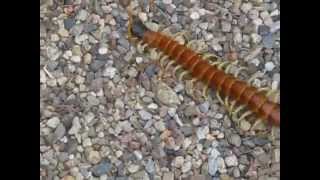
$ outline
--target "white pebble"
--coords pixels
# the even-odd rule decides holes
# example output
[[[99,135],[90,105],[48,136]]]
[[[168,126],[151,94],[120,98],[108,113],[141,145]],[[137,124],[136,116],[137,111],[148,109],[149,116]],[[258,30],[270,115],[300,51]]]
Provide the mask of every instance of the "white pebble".
[[[191,19],[196,20],[200,18],[200,16],[198,12],[193,11],[190,15],[190,17]]]
[[[116,154],[115,152],[117,158],[121,157],[123,154],[123,152],[119,150],[117,152],[116,150]]]
[[[176,109],[172,107],[168,109],[168,112],[169,116],[174,117],[176,113]]]
[[[141,57],[136,57],[136,61],[138,65],[139,64],[143,62],[143,58]]]
[[[81,62],[81,57],[79,56],[72,56],[71,59],[72,62],[79,63]]]
[[[255,58],[250,61],[250,62],[256,66],[259,66],[260,62],[259,59]]]
[[[192,140],[189,138],[185,138],[183,142],[183,148],[186,149],[192,144]]]
[[[84,138],[82,145],[83,143],[83,147],[88,147],[92,146],[92,143],[90,138],[86,138],[85,140]]]
[[[106,47],[100,47],[98,51],[100,55],[101,54],[102,55],[107,54],[108,50],[108,48]]]
[[[200,17],[201,16],[205,15],[207,11],[205,9],[201,8],[199,10]]]
[[[108,67],[104,70],[103,75],[103,76],[111,78],[111,79],[115,76],[116,72],[117,69],[113,67]]]
[[[57,117],[53,117],[47,121],[47,126],[54,129],[60,124],[60,119]]]
[[[280,11],[277,9],[273,11],[270,13],[271,18],[272,16],[276,16],[280,15]]]
[[[252,8],[252,4],[250,3],[243,3],[240,8],[244,13],[248,13]]]
[[[135,149],[134,154],[138,160],[142,160],[143,156],[141,152],[136,150]]]
[[[232,156],[229,156],[225,158],[225,162],[228,167],[237,166],[238,165],[238,161],[236,156],[234,155],[230,155]]]
[[[157,109],[158,107],[158,105],[154,103],[152,103],[148,105],[148,108],[151,109]]]
[[[40,82],[42,83],[46,83],[47,79],[45,72],[42,70],[40,70]]]
[[[267,62],[265,65],[265,70],[268,71],[272,71],[275,67],[274,63],[272,62]]]

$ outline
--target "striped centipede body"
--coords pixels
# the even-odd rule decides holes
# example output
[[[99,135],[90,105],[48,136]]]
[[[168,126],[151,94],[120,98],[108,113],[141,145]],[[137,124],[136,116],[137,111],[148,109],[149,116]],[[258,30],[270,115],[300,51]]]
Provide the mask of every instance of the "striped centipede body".
[[[246,107],[251,111],[246,115],[253,113],[259,118],[266,121],[273,126],[280,126],[280,105],[277,103],[272,101],[262,92],[245,81],[240,80],[234,76],[227,73],[216,65],[212,65],[199,54],[190,48],[183,45],[174,39],[160,32],[156,32],[149,29],[139,20],[135,19],[130,25],[129,30],[130,35],[139,40],[142,45],[158,50],[164,56],[168,57],[169,61],[169,64],[175,64],[186,71],[195,79],[203,82],[204,84],[220,93],[224,97],[231,100],[242,107]]]

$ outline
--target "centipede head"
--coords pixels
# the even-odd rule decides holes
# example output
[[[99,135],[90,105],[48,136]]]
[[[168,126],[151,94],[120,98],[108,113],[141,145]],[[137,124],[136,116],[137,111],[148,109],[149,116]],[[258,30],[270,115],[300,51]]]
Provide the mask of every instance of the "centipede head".
[[[148,30],[146,26],[143,23],[137,16],[133,15],[131,8],[129,8],[128,11],[129,20],[128,29],[128,39],[132,42],[136,42],[134,41],[141,40],[143,37],[144,33]]]

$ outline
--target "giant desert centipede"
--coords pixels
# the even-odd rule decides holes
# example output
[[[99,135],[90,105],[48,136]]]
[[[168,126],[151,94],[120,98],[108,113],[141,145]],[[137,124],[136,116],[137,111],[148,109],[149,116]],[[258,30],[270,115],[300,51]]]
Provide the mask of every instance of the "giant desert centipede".
[[[280,105],[269,100],[267,96],[258,89],[239,79],[227,73],[217,66],[219,65],[213,65],[206,61],[205,58],[190,48],[180,44],[174,39],[162,33],[153,31],[149,29],[137,18],[134,18],[129,25],[129,36],[130,36],[140,41],[143,46],[156,49],[161,52],[161,53],[165,59],[171,59],[168,64],[177,64],[177,66],[182,68],[190,74],[195,79],[203,82],[204,84],[222,94],[225,98],[233,100],[234,102],[242,107],[246,107],[251,111],[245,115],[253,113],[258,117],[263,120],[274,126],[280,126]]]

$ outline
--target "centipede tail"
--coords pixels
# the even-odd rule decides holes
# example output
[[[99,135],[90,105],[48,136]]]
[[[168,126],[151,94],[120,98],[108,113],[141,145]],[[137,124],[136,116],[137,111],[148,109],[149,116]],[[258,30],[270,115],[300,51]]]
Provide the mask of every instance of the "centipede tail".
[[[139,38],[144,43],[150,47],[155,48],[169,57],[170,61],[180,66],[191,74],[192,77],[207,84],[211,88],[215,89],[224,96],[236,101],[240,105],[245,105],[260,118],[265,120],[271,124],[276,126],[280,126],[280,105],[271,101],[261,92],[259,92],[257,88],[250,86],[246,81],[242,81],[218,68],[218,65],[212,65],[191,49],[185,46],[180,44],[175,40],[159,32],[155,32],[147,29],[142,23],[136,22],[138,23],[133,23],[132,30],[132,34]]]

